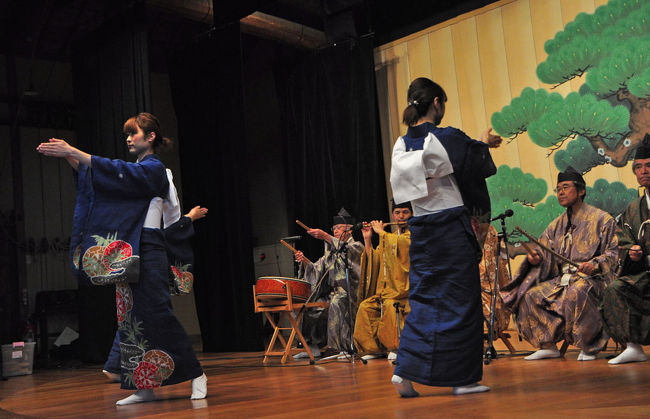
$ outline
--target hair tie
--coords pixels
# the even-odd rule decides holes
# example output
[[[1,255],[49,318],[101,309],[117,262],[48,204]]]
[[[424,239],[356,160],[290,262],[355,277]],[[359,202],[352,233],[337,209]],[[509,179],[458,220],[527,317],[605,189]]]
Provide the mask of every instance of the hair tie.
[[[418,101],[416,100],[411,100],[413,101],[409,101],[408,104],[409,106],[416,105],[416,106],[418,105]]]

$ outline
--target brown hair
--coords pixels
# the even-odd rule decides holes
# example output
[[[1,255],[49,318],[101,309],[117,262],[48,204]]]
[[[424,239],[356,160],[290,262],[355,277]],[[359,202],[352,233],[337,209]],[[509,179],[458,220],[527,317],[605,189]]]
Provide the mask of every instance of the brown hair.
[[[162,136],[158,119],[154,114],[143,112],[130,118],[124,123],[123,130],[124,134],[131,135],[137,133],[139,127],[146,136],[150,133],[154,133],[155,137],[153,143],[154,150],[157,150],[161,146],[165,147],[171,145],[171,139]]]
[[[426,115],[435,98],[438,97],[441,102],[446,102],[447,98],[446,94],[440,85],[427,78],[422,77],[414,80],[410,85],[407,94],[407,100],[408,104],[403,113],[403,123],[409,126],[415,125],[421,117]]]

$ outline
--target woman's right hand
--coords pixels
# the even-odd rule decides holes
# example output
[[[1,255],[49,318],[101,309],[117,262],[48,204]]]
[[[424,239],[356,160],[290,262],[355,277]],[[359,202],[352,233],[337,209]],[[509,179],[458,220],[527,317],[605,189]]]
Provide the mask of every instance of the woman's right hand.
[[[81,163],[88,167],[92,167],[92,162],[91,155],[71,146],[64,140],[54,138],[50,138],[49,141],[39,144],[36,149],[40,153],[47,156],[65,158],[72,167],[77,170],[80,163]]]
[[[67,157],[72,155],[74,148],[65,141],[60,139],[50,138],[48,142],[41,143],[37,147],[38,152],[47,156],[58,157]]]

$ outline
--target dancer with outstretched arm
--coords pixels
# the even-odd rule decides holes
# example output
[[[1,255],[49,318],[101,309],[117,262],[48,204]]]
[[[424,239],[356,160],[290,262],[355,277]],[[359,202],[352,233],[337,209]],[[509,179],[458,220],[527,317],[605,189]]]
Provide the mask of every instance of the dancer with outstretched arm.
[[[446,93],[439,85],[426,78],[417,78],[408,88],[408,105],[403,114],[403,121],[408,127],[406,135],[398,138],[393,150],[390,180],[396,204],[410,200],[414,215],[408,222],[411,234],[409,288],[409,303],[411,311],[406,320],[400,343],[392,382],[402,397],[414,397],[419,395],[413,388],[412,381],[432,386],[453,387],[454,395],[488,391],[489,387],[478,384],[482,378],[483,322],[481,307],[481,293],[478,263],[481,258],[481,251],[470,221],[472,215],[482,222],[490,219],[490,202],[485,179],[497,172],[488,148],[501,144],[501,138],[485,130],[480,141],[473,140],[455,127],[438,127],[445,112]]]
[[[133,395],[117,401],[117,406],[155,400],[153,388],[192,380],[192,399],[205,398],[207,391],[207,379],[196,357],[186,332],[173,314],[168,283],[169,265],[162,228],[165,202],[178,202],[175,189],[163,164],[154,153],[155,149],[167,141],[161,134],[158,119],[150,113],[141,113],[125,121],[124,131],[129,152],[137,156],[137,161],[133,163],[88,154],[59,139],[52,139],[37,146],[37,151],[46,156],[65,158],[77,172],[77,198],[70,247],[73,253],[73,264],[79,275],[80,286],[115,284],[121,359],[121,388],[137,390]]]

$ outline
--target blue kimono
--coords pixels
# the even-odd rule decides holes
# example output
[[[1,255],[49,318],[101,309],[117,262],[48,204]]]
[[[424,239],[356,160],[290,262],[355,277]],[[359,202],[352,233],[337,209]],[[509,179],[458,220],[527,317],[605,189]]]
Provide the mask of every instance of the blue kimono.
[[[411,232],[409,290],[410,310],[400,340],[395,374],[418,383],[434,386],[461,386],[474,383],[482,379],[483,325],[478,264],[481,258],[481,252],[471,225],[470,214],[482,219],[490,218],[490,202],[485,179],[496,172],[487,144],[468,138],[462,131],[451,127],[441,128],[429,123],[408,128],[407,134],[397,140],[393,153],[391,176],[391,182],[396,203],[411,201],[415,216],[408,221]]]
[[[138,164],[92,156],[92,169],[80,164],[77,179],[78,195],[71,244],[73,251],[73,264],[79,274],[80,286],[116,284],[116,298],[120,355],[121,387],[125,389],[149,389],[178,383],[202,376],[202,370],[185,331],[173,314],[169,289],[169,264],[165,239],[161,229],[143,227],[152,198],[168,196],[170,185],[163,165],[155,155],[147,155]]]

